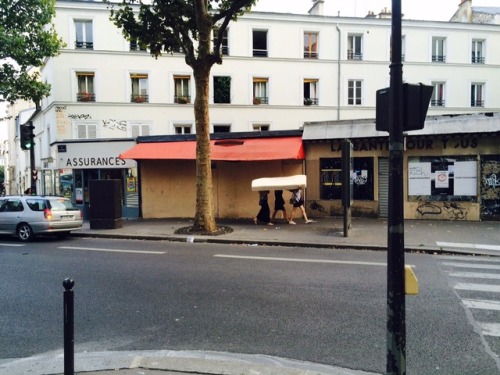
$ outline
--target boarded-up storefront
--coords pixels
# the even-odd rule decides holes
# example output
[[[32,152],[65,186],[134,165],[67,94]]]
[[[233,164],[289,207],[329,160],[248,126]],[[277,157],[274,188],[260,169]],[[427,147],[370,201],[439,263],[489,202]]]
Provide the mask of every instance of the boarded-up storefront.
[[[476,115],[430,117],[422,130],[409,132],[405,136],[404,171],[404,206],[406,219],[473,220],[498,220],[500,213],[500,114],[480,114]],[[388,133],[375,131],[375,121],[363,120],[305,124],[303,137],[307,155],[306,170],[309,186],[306,205],[312,210],[310,216],[342,216],[341,198],[342,185],[341,174],[341,141],[348,138],[353,144],[353,169],[352,173],[354,202],[352,208],[353,216],[385,217],[387,213],[387,182],[381,179],[388,179]]]
[[[213,134],[211,138],[211,152],[214,199],[216,218],[253,218],[258,210],[259,193],[251,191],[251,183],[253,179],[265,177],[280,177],[304,174],[304,161],[305,155],[302,143],[301,131],[279,131],[281,132],[223,133]],[[122,158],[138,160],[141,179],[141,201],[142,217],[150,218],[194,217],[196,200],[195,140],[194,136],[140,137],[136,146],[121,155]],[[274,203],[271,193],[269,203],[272,208]]]

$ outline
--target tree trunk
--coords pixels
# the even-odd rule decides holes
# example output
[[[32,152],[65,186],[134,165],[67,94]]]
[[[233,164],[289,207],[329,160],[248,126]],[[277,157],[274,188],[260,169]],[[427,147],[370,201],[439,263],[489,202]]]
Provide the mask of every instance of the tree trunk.
[[[210,141],[210,129],[208,97],[209,93],[209,87],[210,67],[203,67],[198,65],[194,72],[196,95],[194,103],[194,109],[196,129],[196,194],[197,198],[196,203],[196,210],[193,228],[193,232],[213,232],[217,229],[214,212],[213,186],[211,164]]]

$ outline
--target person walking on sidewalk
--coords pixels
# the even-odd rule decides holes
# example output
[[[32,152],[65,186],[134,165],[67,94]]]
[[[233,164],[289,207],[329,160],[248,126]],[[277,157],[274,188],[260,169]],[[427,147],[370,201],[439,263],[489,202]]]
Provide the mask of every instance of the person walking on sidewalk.
[[[302,190],[301,188],[297,188],[299,189],[292,190],[292,197],[290,201],[293,205],[293,207],[288,223],[294,225],[296,224],[293,220],[294,215],[297,208],[300,208],[306,224],[313,222],[313,220],[309,220],[305,211],[304,205],[304,201],[303,197]]]
[[[268,225],[275,225],[271,222],[270,215],[270,209],[268,203],[268,195],[269,191],[260,191],[259,194],[259,204],[261,208],[260,209],[257,215],[253,220],[255,224],[258,224],[258,222],[262,222],[267,224]]]
[[[283,218],[288,221],[287,213],[286,210],[285,205],[285,201],[283,197],[283,190],[275,190],[274,193],[275,197],[274,206],[274,210],[271,217],[271,222],[275,222],[276,213],[277,215],[278,211],[282,211],[283,215]]]

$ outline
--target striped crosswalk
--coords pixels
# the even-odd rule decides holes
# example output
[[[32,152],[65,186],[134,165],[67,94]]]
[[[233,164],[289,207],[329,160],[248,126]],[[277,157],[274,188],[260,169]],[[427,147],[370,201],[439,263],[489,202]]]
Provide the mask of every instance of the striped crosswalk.
[[[485,311],[500,311],[500,258],[494,257],[461,256],[457,257],[442,257],[441,266],[452,282],[453,287],[465,307],[474,311],[482,310]],[[476,323],[484,336],[500,337],[500,321],[484,321]],[[481,315],[488,316],[492,319],[499,316],[496,314]]]

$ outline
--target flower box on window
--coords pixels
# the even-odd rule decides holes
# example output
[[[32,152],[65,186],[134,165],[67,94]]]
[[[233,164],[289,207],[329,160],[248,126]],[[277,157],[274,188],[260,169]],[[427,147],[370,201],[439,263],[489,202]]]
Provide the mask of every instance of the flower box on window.
[[[91,93],[85,92],[81,92],[80,94],[79,92],[77,96],[79,101],[86,102],[94,101],[94,95]]]
[[[263,101],[259,98],[255,97],[254,99],[253,97],[253,104],[256,105],[260,105],[262,102]]]
[[[186,104],[190,103],[190,98],[185,96],[178,96],[176,100],[177,103],[180,104]]]
[[[143,103],[147,101],[147,100],[146,96],[140,95],[138,95],[133,97],[133,102],[138,103]]]

